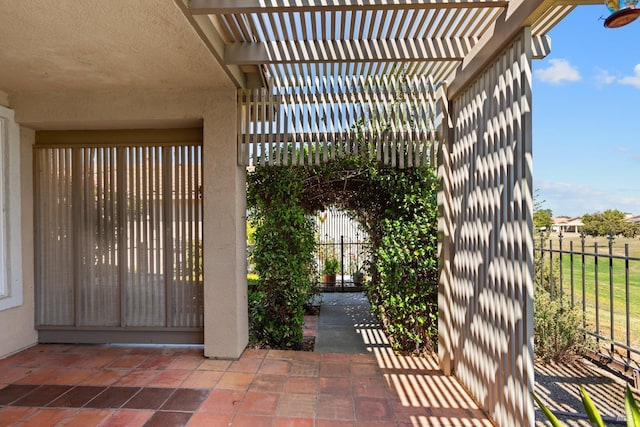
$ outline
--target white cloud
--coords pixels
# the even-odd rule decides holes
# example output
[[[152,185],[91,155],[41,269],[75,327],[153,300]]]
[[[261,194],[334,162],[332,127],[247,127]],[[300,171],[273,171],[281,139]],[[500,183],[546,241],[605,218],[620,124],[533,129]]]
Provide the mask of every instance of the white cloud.
[[[625,77],[620,79],[619,78],[619,83],[622,84],[633,86],[640,89],[640,64],[637,64],[634,68],[634,75]]]
[[[605,70],[598,70],[598,72],[595,77],[596,81],[599,85],[609,85],[615,82],[616,78],[616,77]]]
[[[534,188],[539,189],[539,198],[544,201],[543,208],[551,208],[554,216],[564,215],[571,216],[578,216],[587,213],[599,212],[609,209],[617,209],[625,212],[640,213],[640,197],[637,197],[638,189],[626,188],[619,188],[599,189],[589,186],[575,183],[542,181],[534,183]]]
[[[536,70],[535,75],[538,79],[544,82],[554,84],[560,84],[564,82],[573,82],[581,80],[580,74],[577,68],[573,66],[565,59],[551,59],[549,61],[550,65],[546,68]]]

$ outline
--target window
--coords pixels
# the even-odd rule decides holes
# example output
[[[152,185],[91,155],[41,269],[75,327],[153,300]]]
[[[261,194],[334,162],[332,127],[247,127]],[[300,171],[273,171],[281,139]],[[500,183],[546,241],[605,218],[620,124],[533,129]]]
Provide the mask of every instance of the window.
[[[0,311],[22,305],[23,300],[22,287],[21,234],[21,193],[20,170],[20,142],[19,127],[14,120],[13,110],[0,106]]]

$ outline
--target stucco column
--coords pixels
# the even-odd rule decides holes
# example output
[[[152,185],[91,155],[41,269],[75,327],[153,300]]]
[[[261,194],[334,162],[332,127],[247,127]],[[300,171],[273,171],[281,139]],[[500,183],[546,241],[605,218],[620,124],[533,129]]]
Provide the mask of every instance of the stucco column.
[[[213,358],[238,358],[248,343],[248,322],[246,268],[246,173],[243,167],[238,166],[236,151],[236,89],[220,90],[207,105],[204,117],[203,154],[204,183],[203,210],[204,330],[205,356]]]

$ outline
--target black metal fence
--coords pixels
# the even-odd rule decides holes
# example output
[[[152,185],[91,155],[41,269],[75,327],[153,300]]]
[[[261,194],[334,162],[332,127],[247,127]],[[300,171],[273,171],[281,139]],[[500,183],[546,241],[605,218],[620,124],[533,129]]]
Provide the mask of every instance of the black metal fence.
[[[318,250],[316,254],[316,261],[318,269],[318,282],[323,291],[361,291],[367,279],[367,267],[369,260],[369,251],[370,247],[367,234],[362,228],[358,222],[349,217],[347,213],[333,208],[331,208],[317,215],[316,220],[318,228]]]
[[[615,237],[610,236],[603,245],[594,240],[588,242],[584,234],[565,235],[560,234],[546,240],[543,233],[536,240],[536,281],[549,289],[552,295],[564,295],[571,305],[579,307],[583,314],[583,326],[585,333],[593,337],[599,345],[599,349],[612,359],[623,364],[625,368],[637,370],[640,360],[640,258],[630,255],[629,243],[614,246]]]

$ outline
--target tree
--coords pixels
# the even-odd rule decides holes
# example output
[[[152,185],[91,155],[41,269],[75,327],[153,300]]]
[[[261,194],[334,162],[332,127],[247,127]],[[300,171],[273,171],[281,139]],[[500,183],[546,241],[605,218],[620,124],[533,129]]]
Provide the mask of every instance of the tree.
[[[640,234],[640,225],[625,221],[625,214],[617,210],[607,210],[602,213],[585,214],[582,219],[584,225],[583,230],[585,234],[595,237],[612,235],[615,236],[621,236],[629,238],[633,238]]]
[[[536,229],[542,229],[549,230],[553,224],[552,217],[552,211],[549,209],[540,209],[534,210],[533,217],[533,224]]]

